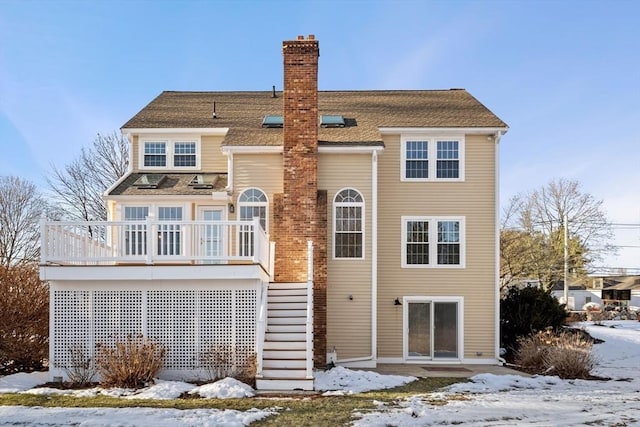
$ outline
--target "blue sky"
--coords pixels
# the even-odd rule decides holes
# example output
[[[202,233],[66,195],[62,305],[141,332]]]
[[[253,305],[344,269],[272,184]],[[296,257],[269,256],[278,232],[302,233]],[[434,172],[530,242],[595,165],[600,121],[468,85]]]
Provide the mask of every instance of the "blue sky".
[[[45,177],[52,165],[63,166],[98,134],[114,131],[163,90],[270,90],[271,85],[282,86],[281,41],[313,33],[321,43],[319,89],[428,89],[465,88],[511,126],[501,145],[501,196],[504,201],[516,193],[540,187],[556,177],[581,181],[583,190],[602,200],[612,222],[640,225],[640,2],[619,0],[607,1],[345,1],[29,1],[0,0],[0,175],[20,175],[45,188]],[[606,267],[640,268],[640,248],[627,247],[605,260]],[[616,245],[640,247],[640,227],[617,229]]]

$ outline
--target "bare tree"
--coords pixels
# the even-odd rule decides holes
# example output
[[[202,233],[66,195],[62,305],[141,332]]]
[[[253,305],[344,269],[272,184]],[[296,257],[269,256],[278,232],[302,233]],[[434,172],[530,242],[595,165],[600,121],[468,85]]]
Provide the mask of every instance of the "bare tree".
[[[608,241],[612,235],[610,224],[602,207],[603,202],[582,191],[578,182],[559,178],[550,182],[539,189],[514,196],[503,211],[501,231],[501,279],[503,286],[513,280],[526,279],[539,279],[546,287],[562,279],[564,236],[564,214],[568,219],[569,269],[577,277],[587,274],[590,265],[607,251],[613,250]]]
[[[34,184],[21,178],[13,176],[0,176],[0,265],[7,268],[17,264],[37,260],[39,256],[39,220],[47,211],[47,203]]]
[[[79,156],[61,169],[54,167],[47,181],[55,199],[64,216],[70,219],[89,220],[106,220],[107,214],[102,195],[107,188],[121,177],[128,171],[129,163],[129,147],[127,139],[114,131],[112,134],[104,135],[98,134],[90,146],[82,148]]]

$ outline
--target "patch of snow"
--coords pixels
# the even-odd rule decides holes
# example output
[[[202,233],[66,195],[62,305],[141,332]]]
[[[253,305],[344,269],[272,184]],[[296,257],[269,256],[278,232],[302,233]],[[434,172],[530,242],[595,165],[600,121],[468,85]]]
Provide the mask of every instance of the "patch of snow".
[[[383,375],[369,371],[352,370],[339,366],[327,371],[315,373],[315,389],[319,391],[325,391],[324,396],[352,394],[373,390],[393,388],[417,380],[417,378],[411,376]]]
[[[197,394],[204,398],[216,398],[220,399],[235,398],[254,397],[255,393],[252,387],[233,378],[228,377],[213,383],[203,385],[195,388],[188,392],[191,394]]]
[[[6,376],[0,378],[0,393],[15,393],[33,388],[39,385],[46,383],[48,380],[49,376],[48,372],[35,372],[31,373],[19,373]]]
[[[265,417],[276,414],[276,410],[263,410],[253,409],[246,411],[209,409],[187,410],[147,408],[54,408],[6,406],[0,408],[0,415],[3,425],[27,425],[31,427],[60,427],[74,425],[85,427],[132,427],[144,425],[152,425],[156,427],[210,426],[240,427],[248,425]]]
[[[140,390],[138,390],[134,393],[124,397],[128,399],[175,399],[184,393],[189,392],[194,389],[194,385],[188,383],[177,381],[170,381],[156,380],[155,384]]]

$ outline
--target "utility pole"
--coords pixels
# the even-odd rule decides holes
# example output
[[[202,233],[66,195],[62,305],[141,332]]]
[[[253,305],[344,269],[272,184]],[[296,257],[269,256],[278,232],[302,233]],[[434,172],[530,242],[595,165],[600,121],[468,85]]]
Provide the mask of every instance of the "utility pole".
[[[564,276],[564,302],[568,308],[568,292],[569,288],[568,277],[568,255],[569,251],[568,232],[568,216],[566,211],[563,216],[564,232],[564,272],[563,270]]]

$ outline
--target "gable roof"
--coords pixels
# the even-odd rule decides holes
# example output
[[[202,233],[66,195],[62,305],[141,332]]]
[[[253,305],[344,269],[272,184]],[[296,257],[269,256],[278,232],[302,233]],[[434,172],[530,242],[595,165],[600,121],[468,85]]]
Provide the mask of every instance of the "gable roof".
[[[507,125],[464,89],[445,90],[395,91],[318,91],[319,115],[342,115],[351,125],[341,128],[319,128],[318,135],[320,143],[367,143],[382,142],[378,129],[382,127],[469,128],[502,128],[507,129]],[[262,128],[262,122],[264,115],[281,115],[283,107],[282,92],[276,92],[276,98],[271,91],[251,92],[184,92],[164,91],[122,126],[122,130],[150,128],[230,128],[223,144],[228,146],[249,145],[282,145],[282,128]],[[214,103],[217,118],[213,118]]]

